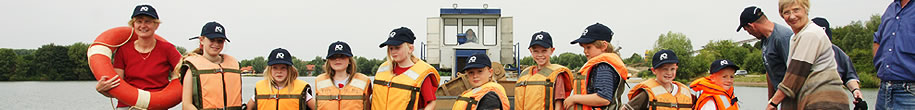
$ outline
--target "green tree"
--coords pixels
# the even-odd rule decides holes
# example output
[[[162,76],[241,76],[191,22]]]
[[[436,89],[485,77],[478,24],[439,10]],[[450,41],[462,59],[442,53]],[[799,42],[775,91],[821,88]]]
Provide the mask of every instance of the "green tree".
[[[644,58],[640,55],[636,53],[633,53],[630,57],[623,60],[626,65],[629,66],[645,66],[645,62]]]
[[[705,59],[694,59],[693,53],[694,53],[690,39],[687,38],[685,34],[670,31],[666,34],[659,35],[658,39],[653,49],[645,53],[648,55],[653,55],[658,51],[664,49],[670,50],[674,52],[677,56],[679,60],[678,67],[677,75],[675,79],[677,81],[684,82],[688,82],[693,79],[700,76],[705,75],[703,73],[707,72],[707,66],[709,61]],[[647,58],[649,62],[654,59]]]
[[[315,65],[314,69],[315,69],[314,73],[309,76],[316,76],[324,72],[323,68],[324,68],[323,66],[326,60],[319,56],[317,56],[313,59],[307,62],[307,64],[310,64]]]
[[[583,64],[587,62],[587,57],[581,54],[566,52],[567,53],[562,53],[557,56],[552,56],[549,61],[553,64],[557,64],[565,66],[569,68],[569,69],[578,70]],[[536,63],[532,64],[536,66]]]
[[[839,47],[846,52],[858,73],[862,87],[876,87],[879,85],[880,79],[876,77],[876,70],[873,65],[873,56],[872,52],[873,36],[874,32],[876,32],[881,21],[879,13],[871,16],[869,21],[854,21],[847,25],[835,27],[830,27],[833,32],[833,36],[832,40],[833,44]]]
[[[76,76],[76,78],[74,79],[68,79],[71,80],[92,80],[94,79],[94,75],[92,73],[89,69],[88,60],[86,53],[89,45],[85,43],[79,42],[72,44],[68,47],[68,53],[70,60],[74,62],[73,63],[69,68],[67,68],[71,74]]]
[[[0,67],[4,68],[0,68],[0,81],[2,81],[9,80],[9,76],[16,72],[16,68],[18,57],[14,51],[12,49],[0,48]]]
[[[179,46],[175,46],[177,51],[182,55],[185,55],[187,51],[186,48]]]
[[[34,57],[35,56],[32,63],[36,64],[31,74],[35,75],[26,75],[31,80],[73,80],[77,79],[76,75],[69,73],[70,66],[76,64],[69,58],[68,51],[68,47],[56,45],[52,44],[44,45],[33,53]]]
[[[529,66],[536,65],[536,63],[531,56],[526,56],[528,57],[523,57],[520,62],[522,66]]]

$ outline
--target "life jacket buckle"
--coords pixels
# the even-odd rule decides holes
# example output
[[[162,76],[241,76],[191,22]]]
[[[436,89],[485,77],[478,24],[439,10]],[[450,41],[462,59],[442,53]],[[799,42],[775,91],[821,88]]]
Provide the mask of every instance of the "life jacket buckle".
[[[215,72],[220,73],[224,73],[224,69],[222,68],[220,68]]]
[[[333,98],[331,99],[337,100],[341,100],[341,96],[340,95],[336,95],[331,97]]]
[[[275,94],[274,94],[270,96],[270,98],[275,99],[279,99],[277,95]]]
[[[525,80],[525,82],[521,82],[520,85],[522,86],[526,86],[527,85],[526,82]]]

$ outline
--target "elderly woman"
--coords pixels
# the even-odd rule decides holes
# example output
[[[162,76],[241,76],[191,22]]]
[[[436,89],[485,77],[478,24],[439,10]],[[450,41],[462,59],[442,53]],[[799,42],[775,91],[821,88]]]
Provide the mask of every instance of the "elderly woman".
[[[844,91],[842,82],[837,71],[837,67],[830,41],[823,29],[812,23],[808,17],[809,8],[810,4],[809,0],[779,0],[779,11],[781,16],[796,34],[791,38],[789,58],[786,75],[782,83],[777,86],[778,90],[770,100],[767,109],[773,110],[781,102],[783,109],[821,109],[838,110],[836,109],[848,110],[849,106],[848,93]]]

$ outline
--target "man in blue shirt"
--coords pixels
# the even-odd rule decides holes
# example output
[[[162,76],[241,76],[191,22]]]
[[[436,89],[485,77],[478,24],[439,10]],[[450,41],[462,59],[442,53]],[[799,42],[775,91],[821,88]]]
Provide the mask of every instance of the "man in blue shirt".
[[[856,70],[848,55],[839,47],[833,43],[832,49],[835,54],[835,58],[837,65],[837,71],[839,74],[841,79],[846,87],[852,94],[853,98],[856,98],[853,102],[857,107],[862,107],[866,108],[866,105],[862,106],[857,106],[859,104],[859,100],[863,99],[863,94],[860,90],[859,81],[858,75]],[[810,20],[823,29],[831,41],[832,37],[832,32],[830,28],[828,20],[825,19],[825,17],[816,17]]]
[[[915,29],[912,28],[915,24],[911,19],[915,19],[914,10],[907,6],[912,0],[894,0],[888,7],[881,18],[881,23],[874,35],[874,43],[873,47],[874,57],[873,61],[878,76],[881,80],[880,87],[875,108],[878,110],[891,109],[906,109],[910,110],[915,109]]]
[[[775,89],[783,79],[787,68],[787,63],[791,36],[794,34],[791,29],[782,25],[773,23],[767,18],[760,8],[753,6],[747,6],[740,15],[740,25],[737,30],[739,32],[741,28],[758,39],[760,39],[762,43],[762,54],[769,84],[768,89],[768,96],[770,99],[775,92]]]

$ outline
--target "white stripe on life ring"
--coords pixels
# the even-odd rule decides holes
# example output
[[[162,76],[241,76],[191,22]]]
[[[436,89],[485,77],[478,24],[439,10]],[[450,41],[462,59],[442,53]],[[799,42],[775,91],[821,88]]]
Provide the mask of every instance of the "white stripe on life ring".
[[[150,96],[151,96],[150,92],[141,89],[137,89],[137,99],[135,104],[134,105],[135,107],[144,108],[148,108],[148,107],[150,100]]]
[[[95,54],[99,54],[104,55],[110,58],[111,58],[112,51],[109,47],[101,45],[92,45],[87,51],[87,58],[91,58],[91,56]]]

